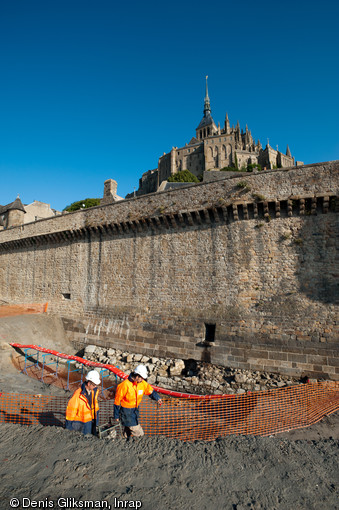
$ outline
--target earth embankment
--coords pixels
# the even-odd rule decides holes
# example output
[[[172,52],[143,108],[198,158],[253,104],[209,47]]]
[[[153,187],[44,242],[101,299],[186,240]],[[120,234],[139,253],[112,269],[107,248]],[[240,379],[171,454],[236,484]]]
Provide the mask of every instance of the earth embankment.
[[[9,344],[13,342],[24,344],[42,345],[44,347],[52,349],[70,354],[74,354],[74,349],[66,339],[61,319],[44,314],[27,314],[23,315],[17,315],[0,317],[0,390],[7,392],[30,392],[29,388],[34,387],[37,392],[42,385],[38,382],[32,380],[28,385],[28,378],[16,370],[13,365],[11,360],[15,351]]]

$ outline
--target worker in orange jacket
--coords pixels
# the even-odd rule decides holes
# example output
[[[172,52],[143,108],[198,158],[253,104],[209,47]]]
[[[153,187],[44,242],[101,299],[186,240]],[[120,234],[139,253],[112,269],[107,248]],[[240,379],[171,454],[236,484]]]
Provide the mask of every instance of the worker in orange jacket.
[[[129,376],[128,378],[118,385],[116,392],[114,406],[114,418],[119,422],[119,418],[124,426],[124,434],[128,439],[130,436],[137,437],[143,436],[144,432],[139,422],[139,406],[144,394],[148,395],[160,405],[162,404],[162,400],[156,391],[146,382],[147,376],[147,368],[143,365],[139,365],[135,369]]]
[[[100,383],[100,377],[97,371],[93,370],[86,375],[85,382],[74,393],[68,403],[66,411],[66,429],[83,432],[83,434],[92,434],[96,435],[96,428],[98,424],[99,416],[98,393],[98,386]]]

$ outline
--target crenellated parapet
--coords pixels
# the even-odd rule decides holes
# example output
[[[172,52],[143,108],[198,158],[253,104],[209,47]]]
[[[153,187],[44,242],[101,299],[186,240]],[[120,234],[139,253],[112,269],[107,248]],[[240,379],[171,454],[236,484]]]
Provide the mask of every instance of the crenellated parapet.
[[[282,200],[264,200],[259,197],[251,201],[238,201],[220,204],[220,202],[201,208],[183,210],[169,213],[159,212],[150,216],[142,216],[138,218],[124,221],[105,221],[101,224],[89,225],[77,228],[9,240],[2,242],[0,237],[0,251],[5,251],[12,248],[18,248],[73,241],[77,241],[92,236],[116,236],[131,235],[151,231],[160,233],[171,230],[198,228],[215,225],[229,224],[236,221],[263,220],[268,222],[277,218],[290,218],[296,216],[312,216],[339,212],[339,196],[332,194],[320,195],[314,196],[295,196]]]
[[[300,167],[239,175],[228,177],[215,181],[185,186],[180,188],[129,199],[57,216],[12,228],[0,232],[0,245],[9,241],[23,239],[27,237],[36,238],[46,235],[53,234],[62,236],[64,232],[71,232],[67,235],[82,235],[86,232],[95,232],[95,228],[107,229],[111,225],[116,225],[115,230],[121,232],[143,228],[153,224],[155,228],[165,228],[192,223],[199,225],[207,222],[206,217],[223,218],[227,215],[228,221],[240,219],[256,219],[264,216],[273,218],[281,216],[312,214],[328,210],[332,211],[335,198],[339,193],[339,160]],[[217,210],[217,217],[213,212],[206,215],[204,211],[212,211]]]

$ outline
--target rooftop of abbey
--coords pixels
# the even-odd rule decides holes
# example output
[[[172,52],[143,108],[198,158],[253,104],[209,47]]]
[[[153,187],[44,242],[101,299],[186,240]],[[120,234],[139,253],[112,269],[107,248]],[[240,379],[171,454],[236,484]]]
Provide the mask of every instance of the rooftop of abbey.
[[[206,75],[206,89],[204,101],[203,116],[195,130],[195,134],[185,146],[179,148],[174,146],[171,151],[162,155],[159,159],[157,168],[144,173],[139,181],[139,188],[135,194],[142,195],[168,189],[167,180],[173,180],[174,175],[185,170],[191,173],[200,181],[208,181],[218,177],[214,173],[223,171],[223,177],[235,175],[239,175],[238,172],[248,172],[291,167],[303,165],[302,161],[296,161],[292,155],[288,145],[285,153],[272,148],[267,140],[266,148],[262,146],[260,140],[255,141],[251,132],[246,124],[245,130],[241,129],[238,121],[236,125],[231,126],[227,112],[223,127],[216,124],[212,116],[211,105],[208,90],[208,79]],[[209,176],[206,172],[210,172]]]

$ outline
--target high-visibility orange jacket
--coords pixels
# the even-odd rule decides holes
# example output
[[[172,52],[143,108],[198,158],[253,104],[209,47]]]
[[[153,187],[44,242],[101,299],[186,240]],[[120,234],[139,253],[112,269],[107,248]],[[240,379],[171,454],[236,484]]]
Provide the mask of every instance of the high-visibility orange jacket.
[[[119,384],[116,391],[114,406],[114,419],[120,419],[124,426],[129,427],[134,426],[139,424],[139,409],[138,407],[144,394],[149,395],[151,399],[156,401],[160,400],[160,397],[156,391],[145,381],[138,383],[134,381],[132,376],[130,375],[128,379]]]
[[[89,395],[87,392],[84,384],[75,391],[72,397],[69,401],[66,411],[66,429],[82,431],[85,434],[92,433],[92,424],[97,425],[99,408],[98,399],[98,388],[95,388]]]
[[[116,392],[114,404],[120,406],[127,408],[133,408],[138,407],[142,399],[143,395],[151,395],[154,390],[145,380],[139,383],[132,382],[128,378],[118,385]]]

